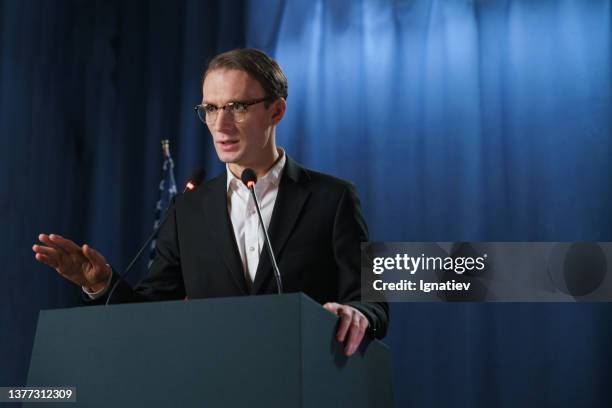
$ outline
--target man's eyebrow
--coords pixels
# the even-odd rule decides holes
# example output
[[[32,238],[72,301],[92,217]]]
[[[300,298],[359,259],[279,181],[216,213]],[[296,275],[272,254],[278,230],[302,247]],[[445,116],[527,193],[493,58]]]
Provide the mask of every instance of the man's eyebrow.
[[[219,105],[212,103],[204,101],[203,104],[204,105],[208,105],[217,107],[222,106],[224,106],[230,104],[234,104],[238,103],[242,104],[247,103],[251,100],[247,98],[248,99],[234,99],[230,100],[225,103],[221,105]]]

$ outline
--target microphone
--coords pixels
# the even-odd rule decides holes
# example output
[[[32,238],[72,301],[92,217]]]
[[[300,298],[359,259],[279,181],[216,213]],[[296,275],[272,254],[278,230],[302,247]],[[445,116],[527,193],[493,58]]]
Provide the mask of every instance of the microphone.
[[[247,168],[243,170],[241,177],[242,182],[244,183],[251,192],[254,199],[255,204],[260,224],[264,232],[264,236],[267,250],[271,261],[277,285],[278,294],[282,294],[283,292],[281,276],[273,251],[266,227],[261,214],[260,207],[255,191],[255,186],[257,181],[257,177],[253,169]]]
[[[205,177],[205,173],[204,169],[199,167],[199,168],[194,169],[191,176],[186,183],[185,188],[183,192],[183,194],[188,191],[191,191],[201,184]]]
[[[152,240],[156,237],[161,227],[167,219],[170,213],[171,207],[169,206],[166,210],[164,216],[157,226],[149,236],[139,250],[135,256],[121,275],[117,280],[109,292],[105,305],[108,305],[114,292],[120,281],[126,278],[133,268],[138,259],[139,259],[144,251],[149,245]],[[205,171],[201,168],[196,168],[186,183],[183,192],[180,194],[185,194],[186,192],[194,190],[199,185],[200,185],[205,178]],[[171,206],[174,206],[175,201],[173,201]]]

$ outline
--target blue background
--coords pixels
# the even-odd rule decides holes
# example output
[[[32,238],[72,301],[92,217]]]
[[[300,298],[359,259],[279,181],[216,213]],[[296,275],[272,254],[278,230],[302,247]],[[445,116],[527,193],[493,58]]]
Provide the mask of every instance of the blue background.
[[[196,165],[204,165],[210,177],[222,170],[204,126],[196,118],[191,108],[201,100],[200,79],[207,61],[216,53],[242,45],[264,49],[281,64],[289,80],[288,111],[278,130],[277,142],[305,166],[355,181],[374,241],[612,241],[612,85],[611,6],[609,1],[461,1],[369,0],[353,1],[160,1],[0,0],[0,217],[3,232],[0,238],[0,385],[24,385],[38,310],[78,305],[80,290],[34,261],[30,248],[39,232],[58,233],[98,248],[117,269],[124,268],[152,226],[162,161],[160,139],[169,138],[180,185]],[[609,304],[447,304],[393,304],[389,342],[393,351],[394,384],[398,406],[456,407],[577,406],[603,407],[612,405],[612,310]]]

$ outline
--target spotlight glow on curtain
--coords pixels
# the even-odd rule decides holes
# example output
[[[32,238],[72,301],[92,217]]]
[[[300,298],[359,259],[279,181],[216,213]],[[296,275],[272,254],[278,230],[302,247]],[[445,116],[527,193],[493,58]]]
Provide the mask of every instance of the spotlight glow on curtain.
[[[311,166],[354,180],[359,187],[374,240],[601,240],[612,237],[612,168],[610,3],[606,1],[395,1],[314,1],[310,2],[252,1],[247,36],[249,44],[271,52],[286,70],[289,80],[288,113],[279,130],[279,141],[296,157]]]

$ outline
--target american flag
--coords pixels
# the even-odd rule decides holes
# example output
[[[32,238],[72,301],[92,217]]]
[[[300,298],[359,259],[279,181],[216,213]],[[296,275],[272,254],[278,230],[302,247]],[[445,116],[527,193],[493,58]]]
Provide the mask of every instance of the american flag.
[[[170,153],[169,140],[162,140],[162,150],[164,158],[162,169],[162,178],[159,185],[159,197],[156,206],[154,226],[153,226],[154,230],[159,227],[159,224],[163,218],[164,214],[168,207],[172,199],[177,193],[177,187],[174,175],[174,163]],[[156,239],[151,241],[148,265],[149,269],[155,256],[156,243]]]

